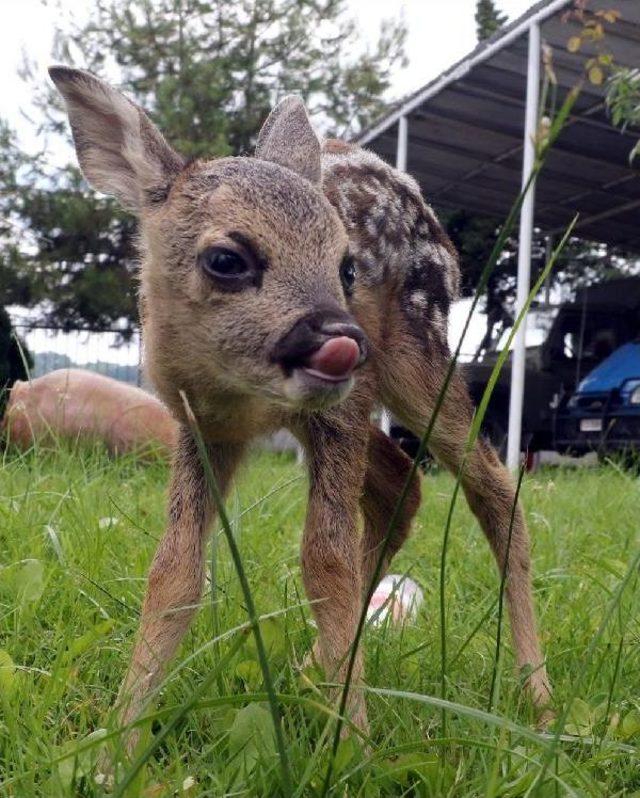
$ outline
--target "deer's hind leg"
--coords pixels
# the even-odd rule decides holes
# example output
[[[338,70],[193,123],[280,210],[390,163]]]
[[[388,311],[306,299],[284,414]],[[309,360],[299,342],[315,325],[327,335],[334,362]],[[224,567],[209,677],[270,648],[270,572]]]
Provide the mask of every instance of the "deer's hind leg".
[[[362,595],[365,599],[373,578],[380,551],[380,547],[384,540],[397,503],[411,468],[411,461],[394,442],[376,427],[369,425],[366,458],[366,468],[360,501],[364,524],[360,544],[360,582]],[[399,551],[409,534],[412,521],[420,502],[420,480],[415,476],[411,482],[406,499],[397,517],[394,527],[375,586],[383,578],[394,555]],[[316,639],[311,652],[305,657],[304,665],[323,661],[319,639]]]
[[[519,668],[531,668],[527,686],[535,705],[540,709],[549,703],[551,690],[540,648],[532,596],[529,537],[522,509],[518,501],[513,514],[513,526],[509,534],[515,498],[514,480],[486,440],[478,439],[468,454],[461,480],[469,506],[477,518],[489,543],[501,573],[506,569],[506,601],[510,618],[516,660]],[[448,352],[445,344],[430,346],[428,339],[420,338],[399,324],[387,349],[394,357],[382,357],[380,369],[383,399],[395,415],[418,436],[423,435],[429,424],[448,366]],[[459,472],[464,456],[466,442],[473,415],[471,400],[463,380],[456,374],[451,381],[430,437],[429,447],[433,455],[455,475]]]
[[[361,541],[363,593],[368,591],[380,553],[380,548],[384,541],[411,468],[413,462],[392,440],[376,427],[370,426],[365,479],[363,493],[360,502],[364,520],[364,526]],[[404,503],[397,513],[380,572],[377,577],[376,584],[385,574],[392,559],[402,546],[410,533],[411,524],[420,504],[420,479],[415,475],[410,483]]]

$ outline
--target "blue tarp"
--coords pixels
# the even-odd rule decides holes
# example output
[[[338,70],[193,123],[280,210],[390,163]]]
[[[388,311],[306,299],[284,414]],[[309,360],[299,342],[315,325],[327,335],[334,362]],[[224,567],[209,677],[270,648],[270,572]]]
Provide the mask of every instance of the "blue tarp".
[[[594,369],[590,373],[579,385],[578,393],[604,392],[621,387],[622,383],[629,379],[640,379],[640,342],[626,344],[615,351]]]

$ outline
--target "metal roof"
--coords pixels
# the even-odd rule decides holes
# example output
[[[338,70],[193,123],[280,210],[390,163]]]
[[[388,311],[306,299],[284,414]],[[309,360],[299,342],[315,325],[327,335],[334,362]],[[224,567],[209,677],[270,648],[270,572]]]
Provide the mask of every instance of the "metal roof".
[[[359,137],[359,142],[394,164],[400,116],[408,118],[408,150],[407,169],[419,182],[428,200],[438,208],[458,208],[504,219],[521,187],[528,33],[531,23],[539,23],[543,42],[552,47],[554,71],[558,79],[558,103],[584,74],[585,59],[595,51],[591,45],[574,54],[567,52],[567,40],[581,30],[577,21],[562,21],[563,14],[573,6],[572,0],[545,0],[479,46],[471,54],[401,103]],[[613,127],[604,107],[604,88],[585,83],[568,123],[550,153],[537,183],[535,225],[546,233],[561,233],[577,211],[581,214],[575,233],[583,238],[626,246],[640,252],[640,167],[629,167],[629,154],[640,134],[636,129],[622,133]],[[619,10],[622,18],[614,24],[606,24],[606,50],[612,53],[617,64],[640,67],[640,0],[591,0],[590,8]]]

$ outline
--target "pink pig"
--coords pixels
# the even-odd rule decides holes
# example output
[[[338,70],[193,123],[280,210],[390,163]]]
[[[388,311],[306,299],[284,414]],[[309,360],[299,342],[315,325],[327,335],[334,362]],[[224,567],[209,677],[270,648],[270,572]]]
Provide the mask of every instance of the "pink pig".
[[[103,441],[111,453],[122,453],[157,448],[167,454],[173,447],[177,434],[177,425],[164,405],[155,397],[139,388],[90,371],[78,369],[60,369],[28,382],[16,381],[12,388],[1,428],[4,435],[10,442],[23,449],[29,448],[34,442],[60,438]]]

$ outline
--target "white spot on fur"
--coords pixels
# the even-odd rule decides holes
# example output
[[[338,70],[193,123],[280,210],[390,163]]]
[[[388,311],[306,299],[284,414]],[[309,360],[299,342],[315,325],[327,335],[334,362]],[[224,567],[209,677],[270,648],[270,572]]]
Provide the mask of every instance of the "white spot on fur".
[[[440,333],[445,334],[447,329],[447,319],[438,306],[434,304],[434,305],[431,311],[431,316],[433,327],[439,331]]]
[[[428,298],[426,292],[423,290],[416,290],[411,293],[410,300],[413,305],[420,308],[426,308],[428,305]]]

